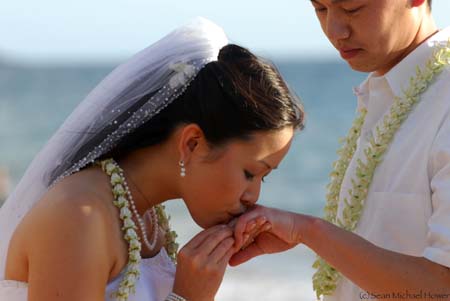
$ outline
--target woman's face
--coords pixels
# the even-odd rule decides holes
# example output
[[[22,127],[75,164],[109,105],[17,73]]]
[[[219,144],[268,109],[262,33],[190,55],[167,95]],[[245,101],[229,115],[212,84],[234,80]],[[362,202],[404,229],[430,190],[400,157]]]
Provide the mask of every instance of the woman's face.
[[[289,150],[293,136],[294,131],[292,127],[287,127],[281,130],[266,132],[259,132],[253,135],[251,140],[230,142],[220,150],[215,149],[204,151],[194,151],[186,163],[186,176],[181,180],[182,196],[195,222],[202,228],[207,228],[220,223],[227,223],[235,216],[244,212],[248,206],[249,207],[256,203],[258,199],[263,178],[276,168]]]

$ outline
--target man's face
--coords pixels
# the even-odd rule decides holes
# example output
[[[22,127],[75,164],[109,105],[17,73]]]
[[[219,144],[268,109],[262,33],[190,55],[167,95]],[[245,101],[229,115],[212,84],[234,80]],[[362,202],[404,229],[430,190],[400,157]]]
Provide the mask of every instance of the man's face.
[[[355,70],[365,72],[376,72],[383,75],[399,62],[411,49],[415,37],[418,31],[423,13],[423,7],[411,7],[411,0],[311,0],[321,25],[322,29],[335,48],[339,51],[342,58]]]

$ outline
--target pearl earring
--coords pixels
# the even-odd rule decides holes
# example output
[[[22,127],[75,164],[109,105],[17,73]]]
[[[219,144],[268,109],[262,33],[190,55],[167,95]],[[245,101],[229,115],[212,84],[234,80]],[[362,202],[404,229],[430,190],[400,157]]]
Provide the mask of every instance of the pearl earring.
[[[186,176],[186,172],[185,165],[183,160],[181,160],[179,161],[180,171],[180,175],[181,177],[185,177]]]

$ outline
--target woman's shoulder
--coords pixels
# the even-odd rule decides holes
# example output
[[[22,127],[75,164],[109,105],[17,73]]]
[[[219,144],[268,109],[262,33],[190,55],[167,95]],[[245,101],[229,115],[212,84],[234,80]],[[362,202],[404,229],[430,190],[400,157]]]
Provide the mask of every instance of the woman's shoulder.
[[[100,269],[94,272],[100,275],[110,272],[117,259],[116,249],[110,236],[114,233],[114,223],[110,207],[106,205],[108,192],[101,190],[103,186],[108,187],[108,182],[102,184],[101,177],[91,172],[71,176],[63,180],[48,191],[44,196],[30,211],[24,218],[17,228],[11,240],[9,253],[13,255],[11,268],[18,267],[20,271],[24,271],[22,267],[34,265],[42,267],[48,265],[49,273],[52,268],[58,269],[53,263],[58,261],[64,262],[68,271],[83,267],[96,266]]]
[[[111,225],[114,221],[112,215],[112,209],[108,197],[111,192],[108,188],[108,182],[103,181],[102,176],[92,170],[88,170],[73,175],[66,178],[50,189],[25,217],[17,229],[15,235],[22,238],[26,244],[31,243],[34,247],[36,243],[42,242],[44,237],[48,236],[49,240],[52,236],[65,236],[67,245],[89,243],[101,248],[101,245],[110,233]],[[98,239],[91,239],[94,235]],[[50,241],[57,241],[54,238]]]
[[[108,199],[112,195],[107,179],[95,170],[89,169],[69,176],[59,182],[50,189],[29,213],[29,219],[39,221],[43,223],[50,223],[62,221],[66,224],[70,221],[78,222],[77,224],[81,226],[89,226],[90,223],[98,223],[107,220],[111,205]]]

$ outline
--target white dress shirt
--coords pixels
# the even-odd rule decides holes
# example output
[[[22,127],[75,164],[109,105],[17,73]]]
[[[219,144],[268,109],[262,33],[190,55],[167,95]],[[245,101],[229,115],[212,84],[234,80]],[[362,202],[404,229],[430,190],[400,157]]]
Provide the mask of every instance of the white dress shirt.
[[[381,162],[376,169],[364,207],[362,215],[355,232],[365,239],[382,248],[409,255],[424,257],[443,266],[450,267],[450,68],[446,68],[421,96],[421,100],[395,135]],[[450,27],[439,32],[418,47],[384,76],[377,76],[370,74],[357,90],[358,102],[358,109],[367,108],[368,112],[355,154],[345,175],[340,195],[338,216],[342,218],[343,200],[348,197],[348,190],[352,187],[351,179],[355,177],[356,160],[359,158],[366,162],[363,150],[367,147],[370,136],[375,136],[375,127],[383,124],[383,116],[388,113],[395,96],[403,97],[403,93],[409,86],[409,79],[415,75],[417,65],[423,69],[428,59],[432,57],[433,47],[436,43],[446,44],[450,36]],[[374,299],[347,279],[341,278],[333,295],[324,300],[355,301]]]

